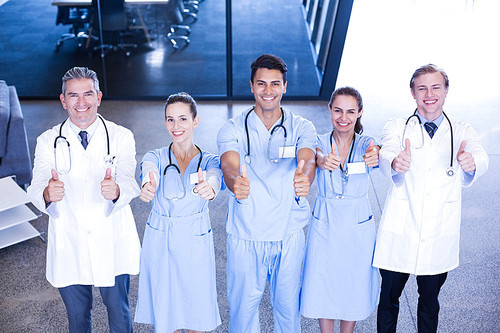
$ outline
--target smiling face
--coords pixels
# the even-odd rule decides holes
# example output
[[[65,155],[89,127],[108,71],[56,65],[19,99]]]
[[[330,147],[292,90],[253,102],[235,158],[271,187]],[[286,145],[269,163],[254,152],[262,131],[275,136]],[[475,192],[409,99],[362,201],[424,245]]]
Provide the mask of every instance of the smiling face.
[[[68,110],[69,117],[71,122],[81,129],[86,129],[97,119],[97,110],[100,104],[102,96],[101,92],[97,93],[94,87],[93,79],[71,79],[66,82],[66,89],[65,94],[60,94],[60,100],[64,109]]]
[[[442,74],[438,72],[434,72],[423,74],[414,79],[414,86],[411,90],[412,95],[416,101],[419,114],[426,118],[427,120],[432,121],[439,117],[443,111],[443,106],[449,89],[445,85],[445,80]]]
[[[166,117],[165,121],[166,127],[174,143],[178,143],[185,142],[186,140],[192,143],[193,135],[193,129],[198,126],[199,121],[199,117],[197,116],[193,118],[189,105],[181,102],[176,102],[178,103],[169,104],[166,109]]]
[[[354,129],[357,119],[362,116],[363,110],[358,111],[359,107],[357,100],[353,96],[345,95],[337,95],[334,99],[329,107],[332,122],[334,129],[340,133],[354,133]]]
[[[256,72],[253,81],[250,82],[251,86],[251,90],[254,95],[256,104],[256,113],[272,111],[280,112],[280,104],[283,94],[286,93],[286,82],[283,82],[283,75],[279,70],[275,69],[259,68]]]

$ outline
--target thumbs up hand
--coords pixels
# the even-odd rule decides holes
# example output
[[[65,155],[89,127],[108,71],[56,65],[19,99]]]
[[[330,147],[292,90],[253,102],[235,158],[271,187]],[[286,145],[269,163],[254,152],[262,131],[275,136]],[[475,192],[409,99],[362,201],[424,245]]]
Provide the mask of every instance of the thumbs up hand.
[[[250,189],[250,182],[247,175],[247,172],[245,164],[241,164],[241,176],[237,177],[234,182],[234,186],[233,186],[235,198],[239,200],[248,198]]]
[[[379,159],[379,153],[380,147],[375,145],[374,144],[374,139],[370,140],[369,145],[364,155],[363,156],[365,163],[368,167],[374,167],[378,165]]]
[[[150,181],[144,184],[141,190],[140,196],[139,199],[145,202],[151,202],[153,199],[156,193],[157,189],[157,184],[154,175],[153,171],[149,171],[149,177]]]
[[[206,200],[212,200],[215,196],[215,192],[208,182],[204,181],[203,176],[203,172],[201,168],[199,168],[198,171],[198,186],[197,184],[196,189],[197,193],[201,196],[199,197]]]
[[[106,171],[104,179],[101,182],[101,193],[103,197],[107,200],[117,200],[120,194],[120,188],[111,175],[111,168],[107,168]]]
[[[310,181],[308,176],[304,174],[303,169],[305,162],[304,160],[300,160],[297,167],[294,177],[294,183],[295,193],[297,197],[303,196],[304,197],[309,195],[310,185]]]
[[[476,169],[474,158],[470,152],[466,152],[465,149],[466,145],[466,141],[465,140],[461,142],[461,144],[457,153],[457,159],[464,172],[474,172]]]
[[[57,202],[62,200],[64,196],[64,184],[63,182],[59,180],[59,178],[58,174],[56,170],[52,169],[51,172],[52,177],[50,179],[46,188],[44,189],[43,194],[44,199],[46,204],[48,204],[51,202]]]
[[[324,168],[328,170],[333,171],[338,168],[341,162],[341,159],[339,155],[337,155],[336,150],[336,145],[334,140],[332,140],[331,151],[324,159]]]
[[[405,141],[405,148],[392,162],[392,169],[397,172],[400,173],[406,173],[409,169],[411,165],[411,155],[410,140],[407,138]]]

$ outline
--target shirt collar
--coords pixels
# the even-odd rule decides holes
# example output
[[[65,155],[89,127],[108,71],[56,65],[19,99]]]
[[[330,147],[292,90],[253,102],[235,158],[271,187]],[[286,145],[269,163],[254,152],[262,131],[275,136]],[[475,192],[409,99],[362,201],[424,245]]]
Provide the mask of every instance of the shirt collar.
[[[433,121],[430,121],[428,120],[424,117],[417,111],[417,115],[419,118],[422,124],[425,124],[427,122],[433,122],[438,128],[442,122],[444,117],[443,113],[441,113],[441,115]]]
[[[97,129],[97,128],[99,124],[99,117],[98,115],[96,119],[88,128],[84,129],[81,129],[73,123],[72,123],[70,119],[69,124],[69,125],[73,132],[78,136],[81,130],[82,131],[83,130],[87,132],[87,139],[89,143],[91,139]]]

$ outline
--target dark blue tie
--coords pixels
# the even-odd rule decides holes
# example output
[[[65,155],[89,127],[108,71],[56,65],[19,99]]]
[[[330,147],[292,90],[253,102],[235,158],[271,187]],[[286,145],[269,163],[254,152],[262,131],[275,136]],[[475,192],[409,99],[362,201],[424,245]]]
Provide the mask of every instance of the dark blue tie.
[[[85,150],[87,148],[88,144],[87,136],[87,132],[85,131],[80,131],[79,135],[81,138],[81,142]]]
[[[437,125],[432,122],[426,122],[424,125],[425,128],[431,138],[432,138],[437,128]]]

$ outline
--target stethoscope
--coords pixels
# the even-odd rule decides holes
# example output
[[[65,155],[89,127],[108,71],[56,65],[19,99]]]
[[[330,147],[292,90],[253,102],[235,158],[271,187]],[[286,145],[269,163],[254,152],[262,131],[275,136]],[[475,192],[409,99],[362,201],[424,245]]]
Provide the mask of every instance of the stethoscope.
[[[250,110],[247,114],[244,121],[245,130],[247,141],[247,155],[246,153],[244,160],[245,158],[246,163],[250,164],[251,163],[251,159],[250,152],[251,154],[250,145],[250,139],[248,127],[248,118],[251,112],[255,110],[255,106],[250,109]],[[287,134],[287,133],[286,129],[283,124],[284,122],[284,112],[282,108],[280,108],[281,114],[281,119],[280,124],[275,125],[271,130],[270,136],[272,137],[272,136],[276,129],[281,128],[283,129],[284,133],[284,138],[286,142]]]
[[[60,174],[64,174],[68,173],[71,169],[71,163],[70,144],[65,136],[62,135],[62,130],[63,126],[67,120],[66,118],[61,124],[59,130],[59,134],[54,140],[54,150],[56,165],[56,169]],[[57,146],[59,141],[65,142],[67,146],[69,166],[68,170],[66,172],[62,172],[59,170],[57,170]],[[105,166],[111,167],[115,159],[115,156],[111,156],[110,151],[110,146],[109,135],[107,127],[103,118],[99,114],[98,117],[103,123],[106,135],[107,147],[107,154],[104,158]]]
[[[452,176],[454,176],[455,172],[453,166],[453,131],[451,122],[447,115],[443,111],[442,113],[448,122],[450,127],[450,162],[449,166],[446,170],[446,174],[451,177]],[[416,117],[418,121],[420,129],[421,129],[422,146],[421,146],[416,149],[423,147],[424,137],[423,128],[422,123],[420,118],[417,114],[418,108],[416,108],[414,114],[407,118],[404,129],[403,133],[402,142],[402,146],[404,147],[405,134],[408,124],[412,117]]]
[[[346,166],[344,171],[342,164],[339,164],[339,167],[342,174],[345,178],[347,176],[348,168],[347,170],[347,165],[350,163],[352,163],[352,156],[353,148],[355,144],[356,135],[354,133],[353,138],[353,140],[352,140],[348,157],[347,161],[348,162],[343,164]],[[332,146],[333,142],[333,135],[334,131],[332,131],[330,137],[330,147]],[[332,172],[330,169],[330,173]]]
[[[168,151],[169,163],[165,168],[163,174],[163,176],[165,176],[167,171],[169,168],[173,168],[176,169],[180,177],[182,175],[180,170],[178,166],[176,164],[172,163],[171,152],[171,148],[173,144],[174,143],[170,143]],[[201,165],[202,159],[203,157],[201,149],[196,145],[195,146],[198,150],[200,154],[200,155],[196,170],[199,170]],[[193,194],[197,194],[196,188],[195,186],[192,190]]]

